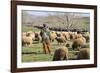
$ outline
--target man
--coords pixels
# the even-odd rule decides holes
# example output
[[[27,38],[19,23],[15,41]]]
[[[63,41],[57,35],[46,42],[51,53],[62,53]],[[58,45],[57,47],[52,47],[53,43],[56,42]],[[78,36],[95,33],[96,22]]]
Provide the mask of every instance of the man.
[[[47,25],[45,24],[43,24],[43,27],[40,34],[42,38],[43,48],[45,54],[50,53],[51,53],[51,48],[50,35],[50,31]]]

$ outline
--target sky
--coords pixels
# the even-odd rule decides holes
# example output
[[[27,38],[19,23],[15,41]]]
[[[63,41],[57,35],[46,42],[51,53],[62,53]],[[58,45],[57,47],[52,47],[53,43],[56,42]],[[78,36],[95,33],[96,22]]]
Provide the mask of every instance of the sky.
[[[48,14],[54,15],[58,13],[58,12],[53,12],[41,11],[36,11],[32,10],[34,11],[30,10],[23,10],[23,12],[25,12],[30,15],[41,16],[48,16]],[[73,12],[79,14],[80,14],[80,15],[85,17],[89,17],[91,15],[88,13],[81,13]],[[59,12],[59,15],[60,13],[63,14],[63,12]]]

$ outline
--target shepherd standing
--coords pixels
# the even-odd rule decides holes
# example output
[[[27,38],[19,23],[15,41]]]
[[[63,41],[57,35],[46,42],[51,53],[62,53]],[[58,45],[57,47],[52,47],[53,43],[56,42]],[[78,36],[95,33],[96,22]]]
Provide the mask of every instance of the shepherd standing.
[[[43,24],[43,27],[40,33],[41,37],[42,37],[43,49],[43,50],[45,54],[49,53],[50,55],[51,51],[51,47],[50,36],[50,31],[47,25],[45,24]]]

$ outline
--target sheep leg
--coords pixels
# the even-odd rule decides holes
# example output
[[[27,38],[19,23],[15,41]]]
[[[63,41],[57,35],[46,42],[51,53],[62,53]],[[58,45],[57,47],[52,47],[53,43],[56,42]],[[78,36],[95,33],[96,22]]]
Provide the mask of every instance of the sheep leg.
[[[64,59],[62,60],[68,60],[68,56],[65,55]]]
[[[30,43],[29,46],[30,47],[33,45]]]

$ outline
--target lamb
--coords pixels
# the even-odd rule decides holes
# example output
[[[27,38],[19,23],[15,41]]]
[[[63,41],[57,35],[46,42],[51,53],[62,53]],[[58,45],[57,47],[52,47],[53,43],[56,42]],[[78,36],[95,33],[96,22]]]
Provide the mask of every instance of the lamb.
[[[89,59],[90,57],[90,49],[88,48],[84,48],[80,49],[80,52],[78,54],[77,59]]]
[[[56,49],[54,53],[53,60],[54,61],[64,60],[68,60],[68,48],[66,47],[62,47],[57,49]]]

